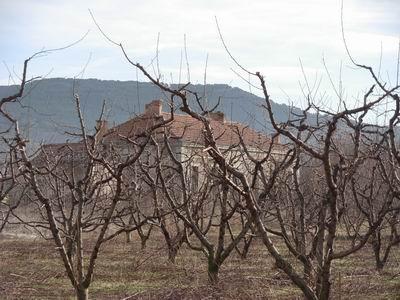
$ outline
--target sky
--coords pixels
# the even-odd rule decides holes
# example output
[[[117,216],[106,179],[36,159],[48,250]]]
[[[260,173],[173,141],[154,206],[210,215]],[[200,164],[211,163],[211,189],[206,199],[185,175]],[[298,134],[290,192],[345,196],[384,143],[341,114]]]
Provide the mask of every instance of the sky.
[[[225,83],[260,95],[257,79],[250,77],[233,62],[223,47],[216,24],[216,17],[225,42],[232,54],[241,65],[253,72],[258,71],[264,74],[272,99],[278,102],[305,107],[304,92],[308,83],[319,102],[333,110],[338,104],[337,91],[349,105],[355,105],[372,83],[370,76],[352,65],[346,53],[342,37],[341,14],[341,0],[309,0],[305,1],[289,0],[204,0],[200,1],[188,0],[140,0],[53,1],[49,0],[0,0],[0,85],[18,83],[23,61],[37,51],[62,47],[78,40],[89,31],[86,37],[73,47],[37,58],[30,63],[28,76],[96,78],[110,80],[146,80],[143,76],[127,63],[119,49],[107,41],[101,34],[89,14],[90,9],[99,25],[110,38],[123,44],[132,60],[146,66],[151,74],[156,75],[160,71],[162,81],[168,83],[186,82],[190,79],[190,83]],[[400,0],[343,0],[343,27],[349,51],[357,62],[374,67],[387,85],[392,86],[396,84],[397,62],[400,32]],[[154,60],[158,48],[158,62]],[[183,44],[186,36],[186,52]]]

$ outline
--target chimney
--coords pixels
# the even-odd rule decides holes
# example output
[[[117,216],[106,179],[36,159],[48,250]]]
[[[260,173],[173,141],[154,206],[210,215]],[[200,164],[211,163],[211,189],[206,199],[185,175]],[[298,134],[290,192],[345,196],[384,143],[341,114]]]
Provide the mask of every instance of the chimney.
[[[209,112],[208,115],[209,118],[215,121],[217,121],[221,123],[224,123],[225,122],[225,118],[224,113],[220,111],[215,111],[217,112]]]
[[[96,122],[96,126],[95,128],[98,133],[98,136],[101,138],[107,133],[108,129],[108,121],[106,120],[97,120]]]
[[[145,113],[146,115],[159,116],[162,114],[162,100],[154,100],[148,104],[145,105]]]

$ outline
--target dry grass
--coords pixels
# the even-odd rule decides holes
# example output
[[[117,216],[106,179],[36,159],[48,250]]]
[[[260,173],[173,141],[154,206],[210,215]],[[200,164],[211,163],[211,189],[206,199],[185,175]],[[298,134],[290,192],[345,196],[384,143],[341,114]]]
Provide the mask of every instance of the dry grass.
[[[220,283],[216,286],[211,286],[207,283],[206,262],[202,255],[184,248],[178,257],[175,266],[167,261],[165,250],[161,248],[161,237],[157,237],[150,241],[146,250],[140,252],[140,243],[136,240],[127,245],[122,238],[110,242],[103,247],[96,266],[95,276],[89,292],[92,299],[262,299],[301,299],[301,294],[297,288],[292,285],[285,275],[274,267],[273,262],[262,245],[256,244],[251,250],[248,259],[242,260],[234,253],[222,268]],[[39,239],[0,237],[0,299],[74,299],[74,292],[66,276],[61,262],[52,242]],[[341,278],[341,299],[395,299],[400,293],[400,277],[393,277],[400,269],[400,249],[396,248],[393,253],[391,261],[383,273],[377,273],[374,269],[372,252],[367,249],[336,263],[334,269],[334,292],[333,299],[339,299],[339,273]]]

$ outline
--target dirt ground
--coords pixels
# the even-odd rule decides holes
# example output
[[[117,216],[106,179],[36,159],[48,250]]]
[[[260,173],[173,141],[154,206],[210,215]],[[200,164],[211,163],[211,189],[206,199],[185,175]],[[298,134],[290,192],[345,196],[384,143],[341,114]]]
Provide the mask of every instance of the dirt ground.
[[[107,243],[102,249],[96,265],[94,280],[89,290],[90,299],[261,299],[302,299],[301,294],[282,272],[275,268],[273,262],[264,247],[258,243],[254,244],[247,259],[243,260],[235,253],[226,262],[221,269],[219,285],[211,286],[207,283],[206,260],[202,254],[183,248],[178,257],[175,265],[168,262],[166,251],[162,246],[161,236],[153,236],[145,250],[140,250],[140,243],[136,238],[128,245],[122,237]],[[27,236],[4,236],[0,237],[0,299],[74,299],[74,292],[65,272],[53,242]],[[400,276],[395,275],[400,272],[400,248],[394,249],[389,263],[383,272],[379,273],[374,270],[373,252],[366,248],[356,254],[335,263],[333,272],[334,292],[332,299],[400,299]],[[87,250],[92,246],[89,239]]]

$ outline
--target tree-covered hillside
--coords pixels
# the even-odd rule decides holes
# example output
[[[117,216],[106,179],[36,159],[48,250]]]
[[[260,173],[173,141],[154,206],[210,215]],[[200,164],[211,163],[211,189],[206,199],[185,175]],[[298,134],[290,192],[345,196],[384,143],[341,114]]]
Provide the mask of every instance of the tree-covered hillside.
[[[167,99],[168,95],[163,94],[159,89],[150,83],[130,81],[112,81],[92,79],[75,80],[71,79],[54,78],[35,81],[28,85],[20,102],[8,108],[19,118],[22,129],[29,138],[36,143],[45,142],[59,142],[72,137],[64,135],[66,131],[74,132],[78,123],[75,103],[73,99],[74,92],[79,95],[86,124],[89,130],[93,130],[96,120],[100,113],[103,101],[106,100],[106,116],[111,125],[121,123],[134,116],[143,112],[145,104],[155,99]],[[223,84],[212,84],[208,85],[194,85],[190,88],[197,93],[211,108],[220,98],[220,105],[218,109],[226,114],[227,119],[245,123],[259,130],[267,130],[269,126],[265,117],[265,111],[259,106],[263,103],[263,99],[240,89]],[[278,121],[285,121],[288,117],[289,108],[285,105],[274,104],[274,110]],[[16,90],[18,86],[0,86],[0,98],[9,95]],[[7,124],[1,124],[2,128]]]

